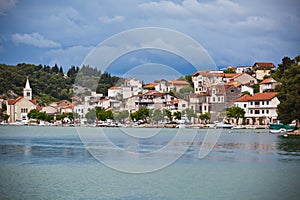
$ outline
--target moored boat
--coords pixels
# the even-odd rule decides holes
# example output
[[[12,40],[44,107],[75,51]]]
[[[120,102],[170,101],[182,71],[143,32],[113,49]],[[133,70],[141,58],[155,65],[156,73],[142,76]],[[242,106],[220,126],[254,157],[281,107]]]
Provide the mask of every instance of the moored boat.
[[[269,129],[270,129],[270,133],[277,134],[285,134],[285,133],[294,131],[294,127],[293,126],[281,124],[280,123],[278,124],[270,124]]]

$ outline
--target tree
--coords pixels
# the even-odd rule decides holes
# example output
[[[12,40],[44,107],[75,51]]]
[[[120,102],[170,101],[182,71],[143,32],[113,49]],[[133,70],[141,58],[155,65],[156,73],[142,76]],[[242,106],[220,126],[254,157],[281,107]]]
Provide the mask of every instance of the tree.
[[[252,87],[254,89],[254,93],[258,93],[259,91],[259,84],[254,84],[249,87]]]
[[[182,94],[188,94],[193,92],[194,90],[191,86],[187,86],[182,88],[178,91]]]
[[[114,115],[116,120],[119,121],[121,121],[123,123],[125,119],[127,119],[129,117],[129,113],[126,109],[125,111],[123,111],[115,113],[115,115]]]
[[[237,72],[233,69],[227,69],[222,72],[226,73],[235,73]]]
[[[149,117],[150,112],[148,108],[144,107],[141,108],[137,111],[131,114],[131,119],[134,120],[142,120],[146,121],[146,118]]]
[[[156,122],[157,123],[159,123],[157,122],[163,119],[163,114],[161,110],[157,109],[155,110],[154,111],[152,115],[152,120]]]
[[[203,121],[204,121],[205,125],[209,119],[210,120],[211,117],[210,116],[207,112],[205,113],[203,113],[199,115],[199,119]]]
[[[228,118],[232,118],[236,119],[236,120],[237,125],[240,118],[244,118],[245,114],[245,113],[244,109],[236,106],[235,107],[227,108],[226,111],[226,115]]]
[[[242,91],[242,96],[247,95],[252,96],[249,91],[244,91],[243,93]]]
[[[105,109],[101,107],[96,107],[96,116],[98,120],[102,121],[106,121],[107,117],[107,115]]]
[[[86,118],[88,123],[93,123],[95,121],[96,117],[96,113],[95,109],[91,109],[90,112],[89,110],[87,114],[86,112],[85,118]]]
[[[280,81],[282,84],[275,88],[279,92],[277,96],[280,102],[280,103],[277,108],[278,114],[278,119],[285,123],[285,124],[290,123],[294,120],[296,120],[296,122],[297,126],[300,119],[300,68],[295,62],[291,62],[293,63],[289,67],[288,65],[283,63],[283,64],[285,68],[283,73],[282,73]],[[289,61],[285,61],[289,63],[290,63]]]
[[[181,112],[179,111],[177,111],[173,113],[174,118],[177,120],[181,120]]]
[[[189,108],[186,108],[186,109],[182,111],[182,115],[186,116],[185,115],[187,116],[185,117],[187,117],[190,121],[192,117],[196,117],[196,115],[193,109]]]
[[[172,121],[172,112],[170,110],[166,109],[163,110],[163,115],[167,117],[169,120],[170,121]]]

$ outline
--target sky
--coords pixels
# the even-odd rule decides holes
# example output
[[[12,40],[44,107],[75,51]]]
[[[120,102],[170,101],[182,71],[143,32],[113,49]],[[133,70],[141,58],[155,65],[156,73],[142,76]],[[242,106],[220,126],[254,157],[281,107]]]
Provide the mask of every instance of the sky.
[[[115,35],[133,29],[148,27],[158,27],[177,31],[193,39],[205,49],[218,68],[230,65],[252,65],[258,61],[273,62],[276,66],[284,56],[294,57],[300,54],[300,1],[296,0],[172,0],[91,0],[87,1],[77,0],[51,1],[29,0],[0,0],[0,63],[15,65],[19,63],[29,63],[53,66],[55,64],[62,66],[65,70],[72,66],[81,66],[90,52],[102,42]],[[177,55],[168,55],[164,52],[159,50],[141,50],[123,55],[112,63],[112,73],[118,74],[118,67],[125,66],[145,66],[150,63],[155,63],[172,67],[189,66],[190,62]],[[192,68],[187,68],[180,73],[193,73]]]

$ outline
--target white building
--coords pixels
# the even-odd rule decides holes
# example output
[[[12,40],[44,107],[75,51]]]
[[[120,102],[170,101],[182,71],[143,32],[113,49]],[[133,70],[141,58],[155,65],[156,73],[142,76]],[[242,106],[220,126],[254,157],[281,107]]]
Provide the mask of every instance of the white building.
[[[235,101],[235,106],[242,107],[245,111],[245,115],[248,124],[260,124],[259,119],[263,119],[262,123],[267,124],[272,123],[276,123],[277,121],[277,117],[278,115],[276,109],[280,102],[276,96],[278,94],[275,92],[267,92],[265,93],[257,93],[252,96],[246,95],[243,96],[239,98]]]
[[[267,91],[274,91],[276,87],[279,83],[275,80],[272,78],[268,78],[264,80],[259,84],[259,89],[261,93]]]

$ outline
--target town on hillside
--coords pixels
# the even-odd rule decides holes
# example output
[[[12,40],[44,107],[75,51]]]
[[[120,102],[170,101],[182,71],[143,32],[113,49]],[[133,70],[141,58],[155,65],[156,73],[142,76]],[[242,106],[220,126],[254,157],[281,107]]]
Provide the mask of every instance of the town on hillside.
[[[274,64],[269,62],[257,62],[252,66],[230,66],[225,70],[197,71],[191,75],[189,80],[182,77],[177,80],[159,80],[152,83],[144,84],[139,80],[135,79],[126,79],[120,84],[108,88],[107,95],[99,93],[93,92],[83,97],[73,94],[72,101],[66,100],[62,100],[41,106],[33,98],[29,77],[24,84],[23,95],[13,99],[6,99],[2,96],[0,99],[1,103],[5,105],[6,109],[4,112],[6,118],[1,122],[10,124],[49,125],[85,125],[114,126],[120,124],[124,125],[159,124],[167,123],[172,124],[188,124],[201,125],[210,124],[216,121],[229,123],[233,125],[253,125],[258,126],[279,123],[278,118],[277,107],[280,103],[274,88],[281,84],[272,78],[271,74],[275,69]]]

